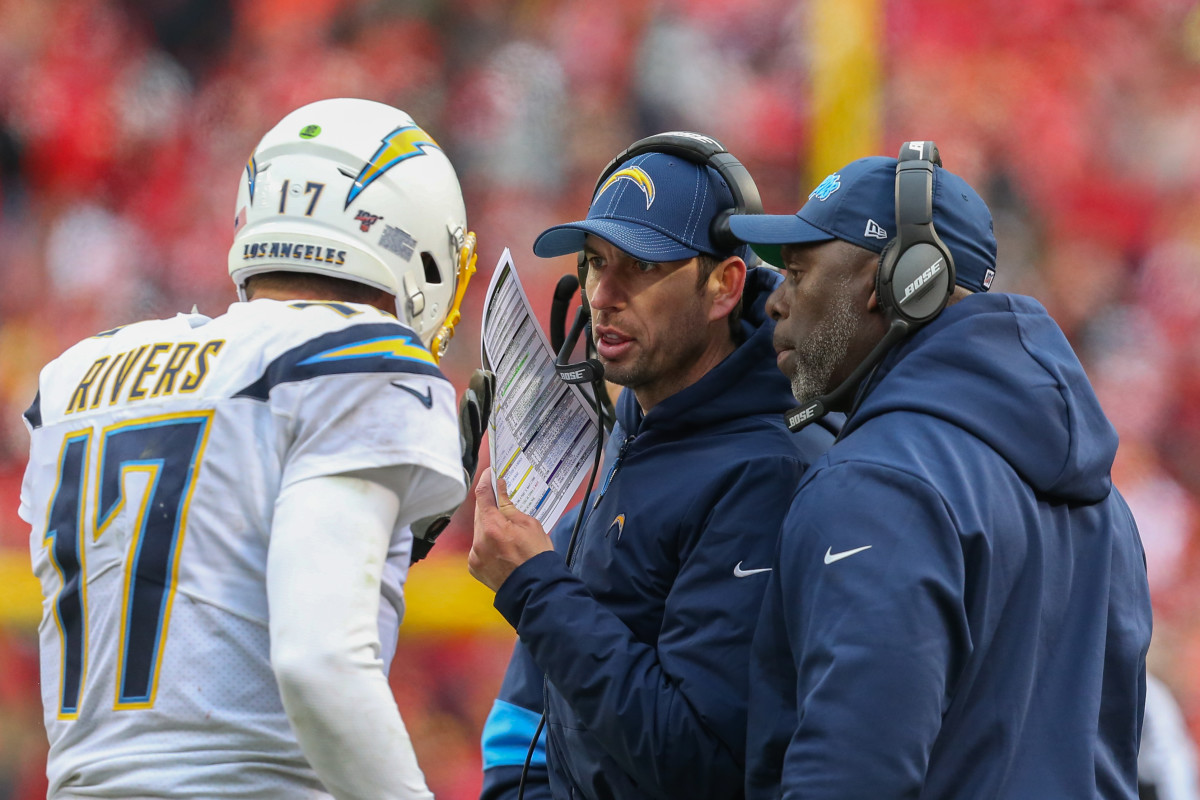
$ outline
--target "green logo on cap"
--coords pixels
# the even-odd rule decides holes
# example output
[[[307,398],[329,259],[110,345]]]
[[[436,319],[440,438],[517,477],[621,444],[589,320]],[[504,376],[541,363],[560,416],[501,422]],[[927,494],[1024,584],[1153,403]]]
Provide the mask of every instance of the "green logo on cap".
[[[314,138],[320,134],[321,130],[320,125],[306,125],[299,133],[300,137],[304,139],[310,139]]]

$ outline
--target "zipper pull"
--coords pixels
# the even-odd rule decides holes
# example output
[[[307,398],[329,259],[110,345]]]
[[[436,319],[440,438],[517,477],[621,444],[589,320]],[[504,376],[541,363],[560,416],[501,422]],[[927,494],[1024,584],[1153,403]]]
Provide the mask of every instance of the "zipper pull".
[[[632,434],[625,437],[617,456],[614,460],[604,480],[596,499],[593,504],[592,508],[595,509],[607,491],[612,479],[619,467],[635,436]]]

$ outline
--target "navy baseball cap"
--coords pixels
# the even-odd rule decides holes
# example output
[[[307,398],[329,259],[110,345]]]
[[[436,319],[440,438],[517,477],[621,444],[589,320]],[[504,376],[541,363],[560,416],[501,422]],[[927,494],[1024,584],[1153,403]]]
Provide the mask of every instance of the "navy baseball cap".
[[[606,179],[595,194],[585,220],[553,226],[539,235],[532,248],[537,256],[548,258],[583,251],[587,234],[598,236],[637,259],[653,263],[689,259],[701,253],[714,256],[722,254],[710,239],[710,223],[720,212],[734,207],[734,197],[723,179],[714,169],[663,153],[652,152],[636,156],[625,162]]]
[[[734,215],[730,221],[733,234],[751,246],[759,257],[771,264],[782,266],[781,245],[811,243],[839,239],[879,253],[896,235],[895,204],[895,177],[897,158],[877,157],[860,158],[826,177],[810,194],[806,202],[795,215]],[[938,235],[948,248],[954,260],[957,284],[976,292],[988,291],[995,274],[997,248],[990,211],[978,193],[960,177],[935,165],[933,183],[933,225]]]

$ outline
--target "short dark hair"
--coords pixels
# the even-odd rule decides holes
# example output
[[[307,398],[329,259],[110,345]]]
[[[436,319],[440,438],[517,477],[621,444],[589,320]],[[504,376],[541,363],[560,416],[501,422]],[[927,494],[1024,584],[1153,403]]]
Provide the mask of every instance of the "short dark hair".
[[[253,275],[246,279],[245,288],[247,299],[252,299],[257,291],[269,290],[282,291],[296,290],[308,294],[317,294],[327,299],[387,307],[394,304],[395,300],[394,296],[382,290],[364,283],[320,274],[288,271],[271,271]]]
[[[719,257],[701,253],[698,256],[698,288],[702,288],[705,284],[717,266],[731,256]],[[741,320],[743,297],[740,297],[728,316],[729,329],[732,341],[739,344],[742,339],[742,331]]]

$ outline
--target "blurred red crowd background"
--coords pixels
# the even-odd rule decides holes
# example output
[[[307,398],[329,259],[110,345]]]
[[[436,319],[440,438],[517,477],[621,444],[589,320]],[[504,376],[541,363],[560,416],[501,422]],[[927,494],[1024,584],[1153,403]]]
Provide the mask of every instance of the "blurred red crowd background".
[[[815,125],[811,100],[812,2],[785,0],[304,0],[0,0],[0,553],[27,558],[29,531],[15,514],[28,439],[19,415],[32,399],[39,368],[79,338],[131,321],[193,308],[217,316],[235,299],[225,266],[240,172],[257,139],[289,109],[326,96],[357,96],[401,106],[437,139],[457,166],[480,249],[480,269],[445,369],[459,387],[478,360],[478,317],[483,288],[503,248],[509,246],[538,313],[547,316],[553,282],[574,264],[535,259],[530,246],[542,228],[584,214],[596,173],[635,138],[670,129],[695,129],[720,138],[757,178],[768,212],[793,212],[816,179],[805,164]],[[1122,438],[1115,477],[1136,515],[1145,542],[1156,614],[1151,667],[1176,692],[1194,734],[1200,731],[1200,336],[1200,8],[1193,0],[874,0],[881,79],[865,102],[876,104],[881,127],[873,152],[892,154],[905,139],[936,139],[947,165],[978,188],[993,209],[1001,253],[995,290],[1029,293],[1045,304],[1072,340]],[[478,736],[507,659],[512,638],[485,632],[403,635],[391,680],[433,790],[448,800],[475,797],[479,786]],[[0,800],[44,797],[44,754],[34,629],[0,620]],[[434,555],[465,565],[471,510],[465,506]]]

